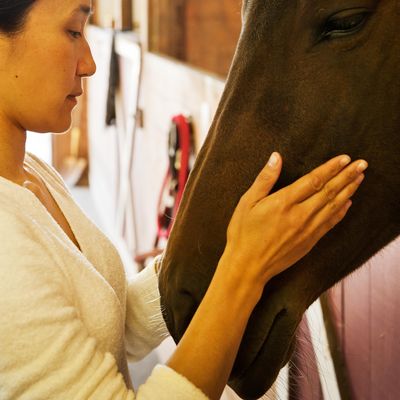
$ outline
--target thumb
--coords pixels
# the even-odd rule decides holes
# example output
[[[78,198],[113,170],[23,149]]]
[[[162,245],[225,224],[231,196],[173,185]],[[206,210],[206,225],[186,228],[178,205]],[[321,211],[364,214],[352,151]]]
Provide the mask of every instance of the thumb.
[[[270,192],[277,181],[280,175],[282,168],[282,159],[279,153],[275,152],[271,156],[268,162],[261,171],[250,188],[245,195],[250,202],[254,203],[258,202],[267,196]]]

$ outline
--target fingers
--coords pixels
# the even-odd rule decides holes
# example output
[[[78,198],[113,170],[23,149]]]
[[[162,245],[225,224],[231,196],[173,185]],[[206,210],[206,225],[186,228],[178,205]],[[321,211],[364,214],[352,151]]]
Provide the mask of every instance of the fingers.
[[[327,205],[329,205],[329,209],[336,211],[342,207],[355,193],[362,181],[364,176],[362,172],[369,166],[364,160],[360,160],[353,163],[324,185],[322,189],[318,192],[301,203],[306,209],[311,211],[311,215],[316,213]]]
[[[348,199],[345,203],[331,218],[327,219],[325,223],[318,226],[315,233],[317,241],[318,241],[327,233],[343,220],[352,205],[352,201]]]
[[[248,190],[241,198],[252,203],[256,203],[265,198],[270,192],[277,181],[281,172],[282,168],[282,159],[279,153],[273,152],[268,162],[261,171],[250,188]]]
[[[343,168],[351,162],[350,156],[345,155],[341,155],[330,160],[321,166],[320,166],[298,180],[288,187],[283,190],[286,192],[288,202],[292,204],[300,203],[321,190],[325,184],[338,174]]]
[[[327,196],[322,192],[301,204],[310,207],[317,207],[321,205],[317,202],[319,201],[325,204],[318,213],[314,210],[315,215],[309,225],[310,231],[315,233],[316,239],[317,241],[329,231],[335,227],[338,223],[342,221],[352,204],[350,199],[359,188],[365,177],[361,170],[365,170],[366,167],[365,162],[358,162],[349,167],[349,171],[341,172],[348,178],[353,176],[353,180],[348,184],[332,199],[327,201]],[[341,177],[337,177],[337,182],[339,187],[342,187],[343,182],[339,183]],[[320,200],[316,200],[319,196]]]
[[[315,225],[327,225],[330,229],[339,222],[338,220],[335,224],[336,219],[341,213],[346,205],[351,204],[350,199],[358,189],[364,178],[363,174],[358,177],[350,184],[345,187],[338,195],[336,198],[326,204],[324,208],[322,208],[318,214],[315,219]],[[332,225],[332,221],[335,223]]]
[[[347,200],[345,204],[332,216],[324,221],[324,223],[320,224],[315,224],[311,232],[313,232],[312,236],[312,240],[310,248],[314,247],[317,242],[325,235],[344,219],[352,205],[352,200]]]

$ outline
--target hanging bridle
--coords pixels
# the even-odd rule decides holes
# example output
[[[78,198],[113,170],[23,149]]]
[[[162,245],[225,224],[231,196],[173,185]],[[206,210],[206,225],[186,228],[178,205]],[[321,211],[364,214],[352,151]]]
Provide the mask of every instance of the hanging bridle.
[[[135,261],[139,264],[143,265],[148,258],[161,254],[164,249],[172,228],[182,197],[187,180],[194,162],[195,154],[193,142],[192,125],[190,119],[182,115],[177,115],[172,118],[171,127],[169,133],[168,155],[169,159],[169,164],[162,186],[159,197],[157,209],[157,232],[154,245],[154,249],[150,252],[136,256]]]

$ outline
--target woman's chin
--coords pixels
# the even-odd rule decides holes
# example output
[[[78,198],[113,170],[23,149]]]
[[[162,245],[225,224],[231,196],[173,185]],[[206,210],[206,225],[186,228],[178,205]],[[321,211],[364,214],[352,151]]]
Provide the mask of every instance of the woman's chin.
[[[39,133],[50,133],[60,135],[67,133],[70,129],[72,125],[72,117],[70,112],[68,113],[64,112],[58,114],[58,118],[53,118],[50,120],[48,119],[44,122],[32,124],[25,124],[26,130]],[[55,112],[53,115],[57,115]]]
[[[54,124],[52,124],[51,130],[47,131],[57,135],[61,135],[66,133],[70,130],[72,123],[72,119],[70,114],[67,118],[65,118],[61,119]]]
[[[60,136],[65,134],[69,133],[70,127],[69,125],[66,129],[58,130],[53,130],[50,132],[54,135]]]

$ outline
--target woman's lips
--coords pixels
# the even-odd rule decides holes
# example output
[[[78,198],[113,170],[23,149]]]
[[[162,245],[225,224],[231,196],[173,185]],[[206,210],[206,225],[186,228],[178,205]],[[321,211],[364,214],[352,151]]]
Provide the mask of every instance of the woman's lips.
[[[67,99],[75,104],[77,104],[77,102],[78,102],[76,97],[74,96],[67,96]]]

